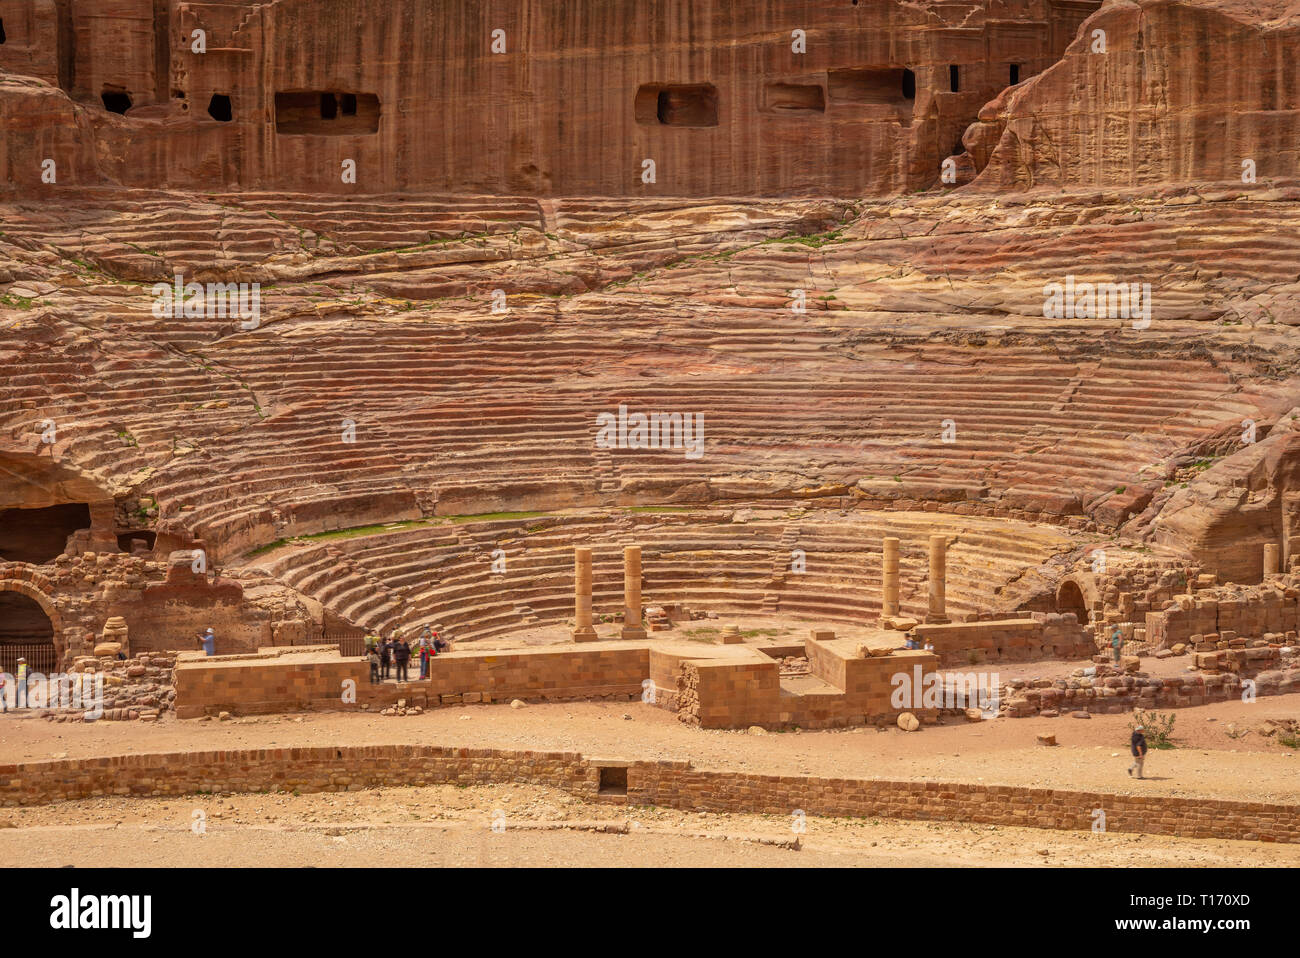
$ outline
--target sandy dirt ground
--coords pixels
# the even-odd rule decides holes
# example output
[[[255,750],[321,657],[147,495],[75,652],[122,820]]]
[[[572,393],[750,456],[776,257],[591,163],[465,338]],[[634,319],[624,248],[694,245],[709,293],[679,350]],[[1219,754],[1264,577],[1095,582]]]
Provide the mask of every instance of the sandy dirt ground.
[[[785,867],[1122,866],[1191,867],[1300,866],[1300,846],[952,824],[764,815],[700,814],[661,809],[589,804],[558,790],[522,784],[463,788],[448,786],[373,789],[343,794],[190,796],[182,799],[93,799],[37,808],[0,810],[0,854],[6,862],[54,867],[243,866],[540,867]]]
[[[0,716],[0,762],[131,753],[305,745],[353,745],[399,743],[573,751],[599,758],[691,760],[697,767],[768,773],[1016,785],[1178,796],[1202,796],[1285,803],[1300,802],[1300,754],[1259,733],[1267,719],[1300,718],[1300,694],[1178,710],[1174,734],[1176,749],[1150,752],[1145,781],[1128,778],[1129,715],[1014,719],[926,727],[912,734],[896,728],[754,734],[741,731],[708,731],[685,727],[673,714],[639,702],[546,704],[514,709],[498,704],[440,708],[415,717],[335,713],[240,718],[227,722],[167,718],[155,724],[134,722],[54,723],[35,718]],[[1038,733],[1055,733],[1059,745],[1053,748],[1037,745]]]

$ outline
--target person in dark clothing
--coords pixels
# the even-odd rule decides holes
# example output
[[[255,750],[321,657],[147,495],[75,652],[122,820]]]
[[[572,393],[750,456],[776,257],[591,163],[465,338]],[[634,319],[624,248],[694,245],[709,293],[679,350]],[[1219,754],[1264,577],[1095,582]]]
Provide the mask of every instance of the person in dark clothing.
[[[390,638],[381,641],[380,646],[380,658],[382,670],[382,677],[385,681],[390,677],[392,660],[393,642]]]
[[[367,659],[369,663],[371,684],[377,684],[380,680],[380,657],[378,649],[373,645],[367,649]]]
[[[409,643],[404,639],[397,639],[394,643],[393,653],[396,664],[398,682],[409,682],[409,674],[408,670],[411,651]]]
[[[1143,726],[1139,725],[1134,730],[1131,737],[1131,753],[1135,758],[1135,762],[1127,769],[1128,773],[1131,777],[1136,768],[1138,779],[1143,779],[1143,764],[1148,749]]]
[[[436,653],[444,653],[450,651],[450,643],[441,637],[440,634],[435,632],[434,634],[434,649]]]

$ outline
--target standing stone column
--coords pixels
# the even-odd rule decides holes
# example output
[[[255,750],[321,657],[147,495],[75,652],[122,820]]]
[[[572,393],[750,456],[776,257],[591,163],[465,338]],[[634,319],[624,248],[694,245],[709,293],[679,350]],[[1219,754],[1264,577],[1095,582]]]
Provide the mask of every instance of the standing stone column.
[[[945,580],[946,576],[946,535],[931,535],[929,542],[929,609],[924,621],[928,624],[940,624],[949,622],[946,612]]]
[[[883,581],[882,607],[881,614],[882,618],[899,615],[899,539],[895,537],[886,537],[883,541],[882,565]]]
[[[1279,566],[1280,548],[1278,544],[1272,543],[1265,543],[1263,547],[1263,574],[1266,576],[1279,573]]]
[[[593,641],[598,637],[593,627],[592,608],[592,549],[584,547],[575,547],[575,626],[572,636],[574,642]]]
[[[645,639],[648,633],[642,628],[641,571],[641,548],[637,546],[628,546],[624,550],[625,584],[625,603],[622,635],[623,639]]]

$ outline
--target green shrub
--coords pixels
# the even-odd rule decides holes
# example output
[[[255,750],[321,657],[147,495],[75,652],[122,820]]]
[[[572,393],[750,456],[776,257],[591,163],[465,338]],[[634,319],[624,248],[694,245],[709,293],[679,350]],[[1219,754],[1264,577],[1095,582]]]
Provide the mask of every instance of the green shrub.
[[[1171,740],[1176,719],[1176,713],[1159,713],[1152,711],[1148,712],[1138,708],[1134,714],[1134,720],[1129,726],[1132,731],[1139,725],[1143,726],[1148,747],[1152,749],[1172,749],[1176,747]]]

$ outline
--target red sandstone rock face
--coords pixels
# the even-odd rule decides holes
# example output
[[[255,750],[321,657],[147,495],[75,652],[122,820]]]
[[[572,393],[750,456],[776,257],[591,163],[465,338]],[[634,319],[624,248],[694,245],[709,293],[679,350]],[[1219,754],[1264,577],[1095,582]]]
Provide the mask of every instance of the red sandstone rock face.
[[[1108,3],[1088,20],[1059,63],[990,103],[965,139],[982,171],[977,186],[999,190],[1068,185],[1133,185],[1208,180],[1242,182],[1243,161],[1252,161],[1257,178],[1294,177],[1300,128],[1300,80],[1291,66],[1300,43],[1300,8],[1291,0],[1142,0]]]
[[[1284,558],[1300,545],[1300,527],[1300,435],[1297,431],[1297,409],[1280,416],[1275,427],[1257,443],[1228,445],[1228,456],[1199,460],[1207,469],[1175,490],[1154,520],[1154,541],[1179,547],[1201,560],[1207,572],[1216,573],[1222,581],[1249,583],[1258,582],[1263,574],[1263,544],[1277,543]]]
[[[6,179],[32,189],[40,186],[38,152],[57,160],[66,186],[114,182],[140,187],[275,188],[340,192],[428,191],[627,196],[878,195],[932,186],[981,106],[1015,79],[1022,81],[1056,63],[1094,0],[971,0],[967,2],[773,3],[762,0],[535,0],[523,4],[508,0],[389,0],[378,7],[353,0],[287,0],[196,5],[148,0],[72,0],[58,16],[49,0],[19,1],[0,54],[0,70],[39,77],[68,91],[64,116],[42,118],[40,130],[62,130],[58,144],[24,135],[4,120]],[[342,183],[341,163],[356,161],[356,185]],[[205,30],[206,53],[194,53],[194,30]],[[647,158],[656,164],[653,184],[641,178]]]

